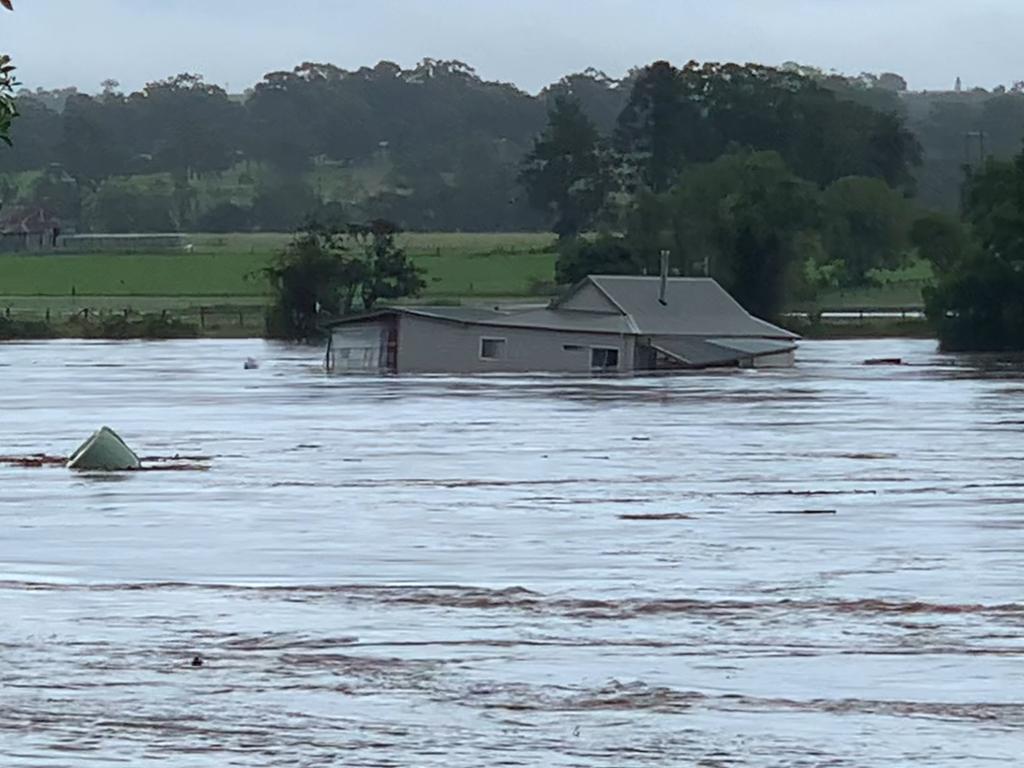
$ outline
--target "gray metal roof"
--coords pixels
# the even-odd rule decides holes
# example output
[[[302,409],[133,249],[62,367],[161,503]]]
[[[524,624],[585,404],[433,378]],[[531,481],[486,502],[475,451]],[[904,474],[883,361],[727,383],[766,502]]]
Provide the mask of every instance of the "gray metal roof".
[[[623,315],[569,311],[560,311],[556,309],[542,309],[510,314],[501,324],[512,326],[583,332],[622,334],[632,334],[633,331],[627,317]]]
[[[395,308],[396,311],[437,319],[466,323],[496,322],[511,317],[510,313],[500,310],[474,306],[432,306],[428,307],[413,306],[409,307]]]
[[[799,339],[797,335],[752,316],[715,281],[709,278],[668,278],[665,306],[658,301],[660,277],[592,276],[578,284],[569,295],[592,283],[619,310],[604,312],[560,308],[565,299],[553,303],[550,308],[509,311],[471,306],[396,307],[332,322],[327,327],[370,319],[391,313],[401,313],[451,322],[496,326],[628,335],[689,337],[683,344],[709,344],[701,354],[696,347],[687,346],[691,353],[702,360],[709,355],[716,359],[723,349],[734,358],[737,353],[762,354],[761,347],[747,349],[734,343],[738,339],[769,339],[791,341]],[[770,345],[764,349],[777,350]]]
[[[466,323],[500,326],[601,333],[632,334],[627,318],[621,315],[559,311],[550,308],[514,311],[491,310],[475,307],[410,307],[402,310],[420,316]]]
[[[676,359],[680,362],[693,367],[699,367],[736,364],[740,356],[736,352],[711,343],[699,337],[669,336],[651,338],[651,346],[660,352]]]
[[[708,339],[699,337],[677,336],[657,336],[651,338],[651,345],[656,349],[688,365],[699,367],[736,364],[741,360],[790,351],[795,348],[795,344],[789,340],[744,338],[740,339]]]
[[[762,338],[710,338],[708,342],[724,348],[735,350],[740,353],[756,357],[766,355],[772,355],[793,350],[796,346],[794,340],[790,340]]]
[[[630,319],[635,333],[643,335],[674,335],[730,337],[761,337],[797,339],[797,335],[752,316],[712,278],[684,278],[672,277],[667,280],[666,305],[659,303],[660,278],[629,276],[592,276],[586,279],[592,283]]]
[[[393,307],[347,317],[328,323],[324,327],[332,327],[371,320],[390,314],[405,314],[448,322],[478,325],[611,334],[633,334],[627,317],[623,315],[561,311],[546,308],[514,311],[506,311],[476,307],[439,307]]]

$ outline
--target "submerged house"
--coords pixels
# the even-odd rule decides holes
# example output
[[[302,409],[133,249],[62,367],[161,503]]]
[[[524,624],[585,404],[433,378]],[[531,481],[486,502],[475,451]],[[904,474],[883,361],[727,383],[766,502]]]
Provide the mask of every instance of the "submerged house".
[[[326,363],[328,370],[391,373],[471,373],[496,372],[624,373],[723,367],[773,367],[793,365],[798,335],[749,315],[714,279],[617,276],[590,276],[574,286],[567,295],[543,309],[508,311],[466,307],[393,307],[330,322]]]

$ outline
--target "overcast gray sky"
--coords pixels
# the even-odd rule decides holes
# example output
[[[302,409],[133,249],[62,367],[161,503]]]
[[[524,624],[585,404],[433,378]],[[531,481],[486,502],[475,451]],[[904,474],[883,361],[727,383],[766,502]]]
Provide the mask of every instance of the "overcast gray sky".
[[[748,61],[777,64],[790,59],[848,73],[890,71],[901,72],[915,89],[950,88],[958,75],[966,86],[992,86],[1024,79],[1024,47],[1019,43],[1024,24],[1024,0],[560,0],[14,0],[16,13],[0,15],[0,49],[14,55],[21,80],[29,87],[74,85],[93,92],[104,78],[116,78],[126,90],[181,71],[199,72],[236,92],[257,82],[265,72],[289,68],[303,61],[321,61],[352,68],[386,59],[408,66],[425,57],[459,59],[473,65],[484,78],[514,82],[532,92],[568,73],[593,66],[618,76],[630,68],[662,57],[681,64],[690,59]]]

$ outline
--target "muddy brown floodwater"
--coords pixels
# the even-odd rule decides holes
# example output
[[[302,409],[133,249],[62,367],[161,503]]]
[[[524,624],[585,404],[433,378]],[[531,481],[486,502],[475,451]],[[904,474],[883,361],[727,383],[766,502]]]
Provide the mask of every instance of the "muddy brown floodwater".
[[[77,476],[58,466],[0,466],[0,766],[491,766],[967,766],[1020,764],[1024,741],[1024,367],[1019,362],[939,355],[930,341],[806,342],[795,370],[596,380],[547,377],[375,379],[323,376],[319,350],[240,340],[155,343],[58,342],[0,345],[0,454],[65,455],[97,427],[108,423],[144,456],[209,456],[207,471]],[[864,366],[864,359],[896,357],[903,366]],[[249,355],[262,361],[259,370],[242,370]]]

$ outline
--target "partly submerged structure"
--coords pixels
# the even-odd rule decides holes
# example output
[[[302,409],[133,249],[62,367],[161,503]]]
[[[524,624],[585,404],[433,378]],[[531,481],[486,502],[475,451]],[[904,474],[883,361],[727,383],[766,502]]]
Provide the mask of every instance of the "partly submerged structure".
[[[496,372],[624,373],[723,367],[792,366],[798,335],[749,315],[713,278],[590,276],[574,286],[567,295],[543,309],[507,311],[465,307],[428,307],[388,308],[331,322],[326,361],[328,370],[388,373],[469,373]]]
[[[104,426],[89,437],[70,457],[67,465],[69,469],[100,471],[113,471],[136,470],[141,467],[139,457],[129,448],[118,434],[108,427]]]

